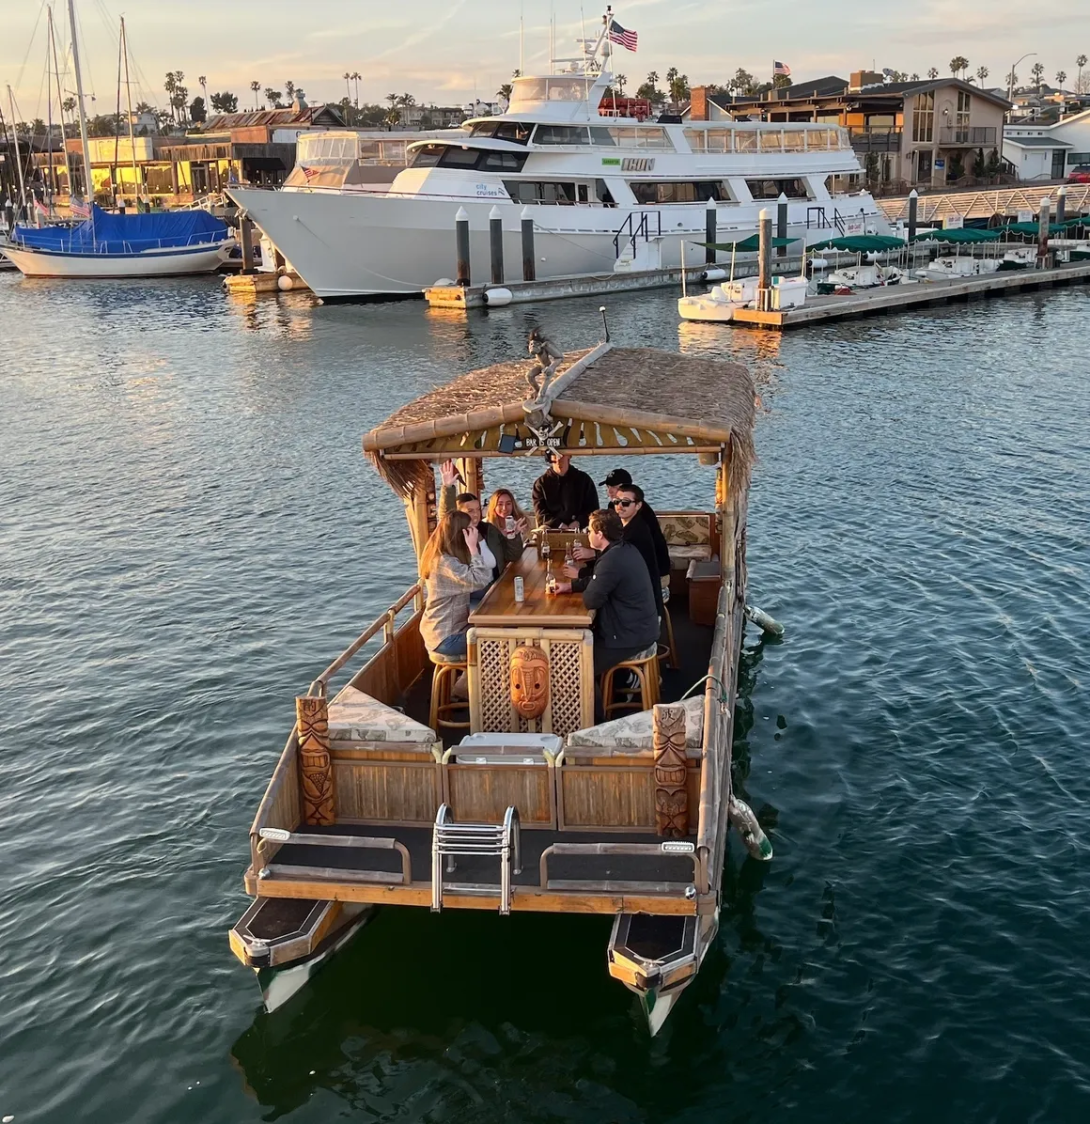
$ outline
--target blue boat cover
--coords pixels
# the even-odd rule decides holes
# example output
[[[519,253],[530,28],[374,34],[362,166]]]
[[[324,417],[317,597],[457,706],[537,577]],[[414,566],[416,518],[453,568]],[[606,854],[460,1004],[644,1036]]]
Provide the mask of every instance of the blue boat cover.
[[[117,255],[140,253],[148,250],[183,247],[222,241],[228,236],[228,228],[223,221],[202,210],[193,210],[127,214],[108,213],[94,204],[91,217],[77,226],[52,226],[40,228],[16,226],[12,234],[12,241],[30,248],[66,253],[94,253]]]

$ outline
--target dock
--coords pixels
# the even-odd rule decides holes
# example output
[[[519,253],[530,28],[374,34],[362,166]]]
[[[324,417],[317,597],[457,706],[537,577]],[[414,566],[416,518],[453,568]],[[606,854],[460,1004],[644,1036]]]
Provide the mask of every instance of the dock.
[[[310,292],[309,287],[296,273],[280,274],[269,272],[227,274],[223,275],[223,286],[226,291],[236,296],[248,296],[268,294],[275,294],[281,291],[302,292]],[[285,286],[280,285],[282,280],[291,283]]]
[[[613,273],[596,276],[563,277],[531,281],[505,281],[503,285],[491,284],[431,286],[423,291],[430,307],[464,310],[574,297],[582,297],[676,286],[680,286],[682,277],[681,267]],[[724,280],[727,275],[730,263],[718,262],[689,267],[684,270],[687,284],[698,285],[704,283],[706,271],[715,270],[714,281]],[[773,259],[772,274],[798,275],[802,267],[801,257],[797,256]],[[733,273],[736,278],[751,276],[757,273],[758,262],[754,259],[736,262]]]
[[[1090,278],[1090,262],[1079,262],[1048,269],[1028,269],[969,278],[941,279],[910,284],[886,286],[842,296],[808,297],[805,305],[782,311],[767,311],[750,308],[736,308],[731,323],[768,330],[779,330],[881,314],[889,314],[922,307],[1088,282]]]

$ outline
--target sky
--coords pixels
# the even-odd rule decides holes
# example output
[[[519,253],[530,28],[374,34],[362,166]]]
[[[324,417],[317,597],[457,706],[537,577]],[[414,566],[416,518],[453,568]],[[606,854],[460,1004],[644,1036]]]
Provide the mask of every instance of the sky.
[[[281,91],[288,79],[304,89],[310,103],[344,97],[344,71],[360,72],[359,101],[383,101],[388,93],[411,93],[420,103],[461,104],[477,98],[490,101],[520,62],[520,15],[527,73],[547,71],[550,18],[556,18],[558,55],[570,53],[584,17],[588,35],[593,33],[605,9],[569,0],[231,0],[76,0],[85,91],[97,95],[88,112],[114,112],[117,97],[117,17],[125,15],[133,64],[133,99],[166,106],[162,82],[166,70],[182,70],[191,96],[201,93],[196,78],[205,75],[209,94],[227,89],[239,96],[240,109],[252,105],[251,80]],[[628,76],[630,93],[653,69],[663,76],[672,65],[689,76],[690,84],[725,82],[740,66],[767,81],[774,58],[789,65],[796,80],[878,66],[923,74],[933,65],[946,75],[950,59],[959,53],[990,72],[985,85],[1002,86],[1013,62],[1028,51],[1039,50],[1018,67],[1022,80],[1039,59],[1050,85],[1061,68],[1074,86],[1077,54],[1090,52],[1090,0],[1070,0],[1040,17],[1022,0],[819,0],[616,0],[613,13],[625,27],[640,33],[637,54],[616,48],[614,71]],[[0,0],[0,84],[13,86],[18,119],[45,118],[45,0]],[[60,25],[65,23],[64,0],[54,0]]]

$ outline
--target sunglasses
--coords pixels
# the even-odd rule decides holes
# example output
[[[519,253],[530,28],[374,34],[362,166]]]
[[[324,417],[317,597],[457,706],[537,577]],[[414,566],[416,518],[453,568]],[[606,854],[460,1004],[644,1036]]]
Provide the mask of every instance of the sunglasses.
[[[633,506],[639,501],[631,500],[616,500],[616,506],[628,508],[627,507]]]

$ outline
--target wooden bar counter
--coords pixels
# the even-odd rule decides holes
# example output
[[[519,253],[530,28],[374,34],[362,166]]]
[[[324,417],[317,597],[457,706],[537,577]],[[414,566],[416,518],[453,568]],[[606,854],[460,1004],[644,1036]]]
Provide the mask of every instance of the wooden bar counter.
[[[582,594],[547,595],[545,589],[547,570],[545,561],[539,558],[536,548],[528,547],[518,561],[510,564],[469,617],[470,625],[481,627],[512,626],[531,626],[551,628],[590,628],[595,613],[584,606]],[[563,573],[564,557],[562,552],[552,558],[552,571],[559,581],[568,580]],[[514,580],[518,575],[524,579],[524,601],[516,602],[514,595]]]

